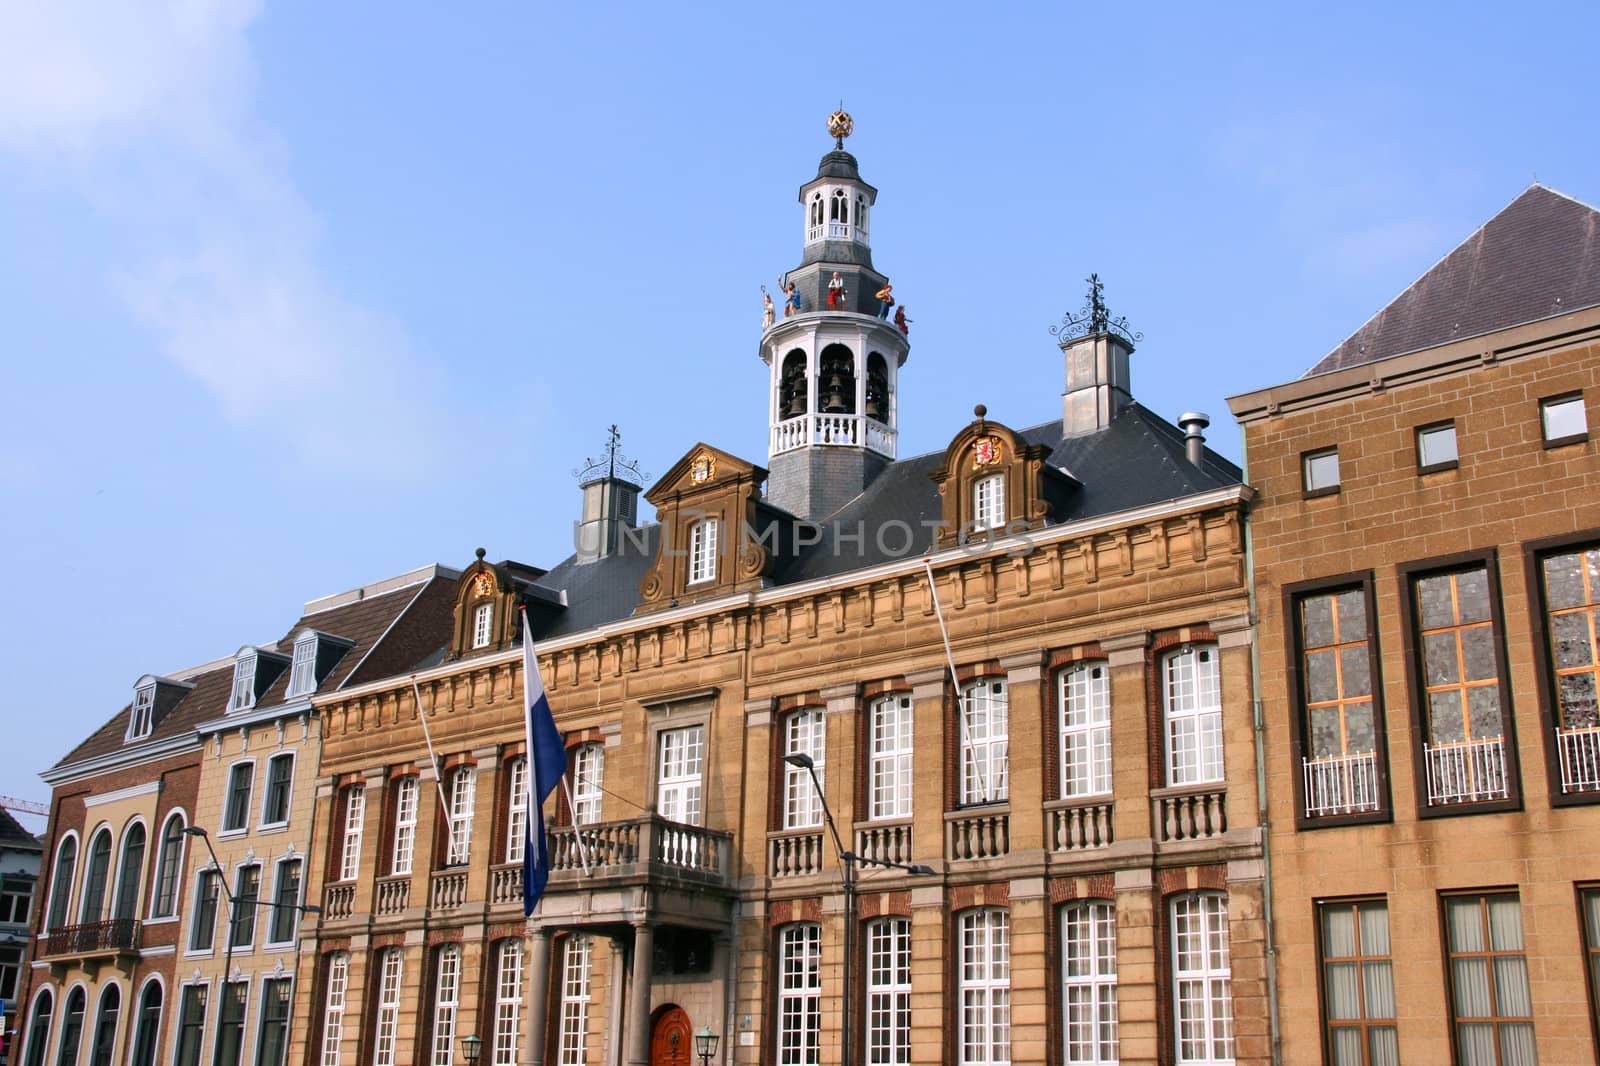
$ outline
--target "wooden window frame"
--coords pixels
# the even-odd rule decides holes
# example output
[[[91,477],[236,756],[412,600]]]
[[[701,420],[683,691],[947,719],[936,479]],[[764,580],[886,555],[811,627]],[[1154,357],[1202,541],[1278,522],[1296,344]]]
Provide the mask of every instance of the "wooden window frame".
[[[1459,437],[1454,418],[1417,426],[1414,435],[1418,476],[1459,468],[1460,464]],[[1452,446],[1456,454],[1454,458],[1429,463],[1425,461],[1424,446],[1424,437],[1436,433],[1449,430]]]
[[[1600,528],[1526,542],[1523,549],[1532,642],[1535,664],[1535,691],[1538,704],[1541,741],[1544,753],[1550,805],[1554,807],[1586,806],[1600,803],[1600,790],[1566,793],[1562,788],[1559,753],[1555,736],[1559,718],[1559,701],[1553,677],[1552,649],[1550,645],[1548,627],[1549,609],[1543,574],[1543,560],[1548,556],[1591,546],[1600,547]]]
[[[1302,487],[1302,498],[1309,499],[1339,494],[1342,487],[1342,471],[1339,467],[1339,448],[1335,445],[1310,449],[1300,453],[1300,468]],[[1316,460],[1330,456],[1334,457],[1336,470],[1333,483],[1312,487],[1311,464]]]
[[[1590,437],[1587,427],[1588,416],[1586,399],[1582,388],[1545,397],[1538,399],[1538,419],[1542,447],[1547,450],[1588,441]],[[1574,401],[1579,404],[1584,414],[1585,428],[1581,432],[1555,437],[1548,436],[1545,418],[1547,409],[1553,406]]]

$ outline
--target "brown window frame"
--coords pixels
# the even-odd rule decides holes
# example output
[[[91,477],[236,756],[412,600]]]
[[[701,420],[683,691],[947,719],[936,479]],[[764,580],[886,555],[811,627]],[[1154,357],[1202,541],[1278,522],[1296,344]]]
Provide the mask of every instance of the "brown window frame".
[[[1484,958],[1493,1009],[1499,1010],[1499,990],[1493,960],[1498,957],[1520,956],[1524,961],[1524,974],[1529,983],[1530,1001],[1532,994],[1532,972],[1526,964],[1530,954],[1527,941],[1526,925],[1523,921],[1520,890],[1515,885],[1457,890],[1439,893],[1437,904],[1451,1062],[1461,1061],[1457,1030],[1461,1022],[1456,1010],[1456,998],[1453,962],[1458,958]],[[1481,951],[1456,953],[1451,946],[1447,906],[1452,899],[1473,899],[1479,902],[1480,915],[1483,919],[1484,944]],[[1495,949],[1490,945],[1488,919],[1484,912],[1491,897],[1507,897],[1516,898],[1523,945],[1520,951],[1506,951]],[[1505,1016],[1495,1013],[1481,1017],[1491,1019],[1496,1035],[1496,1058],[1499,1059],[1499,1028],[1503,1021],[1518,1023],[1524,1020],[1522,1016]],[[1537,1040],[1537,1011],[1525,1017]]]
[[[1584,806],[1600,803],[1600,791],[1565,793],[1561,787],[1560,756],[1555,737],[1558,720],[1559,702],[1553,676],[1554,671],[1548,626],[1549,610],[1543,577],[1543,561],[1548,556],[1590,546],[1600,547],[1600,530],[1587,530],[1577,533],[1531,541],[1524,544],[1524,565],[1530,609],[1537,612],[1536,621],[1530,625],[1536,668],[1536,693],[1539,706],[1539,725],[1545,758],[1550,806],[1555,807]]]
[[[1463,816],[1521,810],[1523,798],[1514,701],[1510,684],[1504,612],[1497,551],[1492,548],[1441,556],[1399,565],[1396,569],[1405,667],[1410,707],[1412,756],[1417,818],[1422,819]],[[1428,706],[1425,678],[1421,661],[1420,621],[1415,605],[1415,585],[1421,578],[1472,569],[1481,566],[1487,578],[1491,629],[1503,726],[1503,744],[1507,797],[1500,799],[1433,806],[1427,802],[1428,788],[1424,745],[1428,732]]]
[[[1365,964],[1376,961],[1389,961],[1392,983],[1394,972],[1394,954],[1393,925],[1390,921],[1390,953],[1386,956],[1362,954],[1359,911],[1357,910],[1356,955],[1329,958],[1325,939],[1323,915],[1327,908],[1359,908],[1362,904],[1383,903],[1387,917],[1390,912],[1388,896],[1384,895],[1364,895],[1360,896],[1317,899],[1314,903],[1319,1023],[1324,1062],[1333,1062],[1333,1032],[1335,1028],[1358,1029],[1362,1032],[1362,1059],[1366,1062],[1370,1045],[1367,1036],[1369,1030],[1376,1028],[1392,1028],[1398,1033],[1398,1008],[1395,1016],[1385,1019],[1366,1018]],[[1361,1019],[1330,1019],[1327,986],[1327,967],[1330,961],[1355,963],[1360,986]]]
[[[1286,646],[1286,683],[1291,702],[1292,771],[1295,826],[1300,831],[1340,826],[1392,822],[1393,808],[1382,669],[1374,577],[1372,570],[1336,575],[1284,585],[1282,605]],[[1298,607],[1309,596],[1360,589],[1366,610],[1377,777],[1380,805],[1377,811],[1317,816],[1307,816],[1303,766],[1310,742],[1306,692],[1302,668],[1304,651]]]
[[[1310,499],[1339,494],[1342,487],[1342,467],[1338,472],[1338,477],[1332,484],[1314,488],[1310,484],[1310,465],[1313,460],[1332,454],[1338,466],[1339,450],[1336,444],[1330,446],[1308,449],[1300,453],[1299,460],[1303,499]]]
[[[1460,465],[1459,435],[1456,431],[1456,421],[1452,418],[1421,425],[1415,427],[1414,436],[1418,476],[1449,470],[1457,469]],[[1458,456],[1454,459],[1432,463],[1425,463],[1423,453],[1423,435],[1438,431],[1449,428]]]
[[[1583,389],[1577,389],[1539,398],[1537,402],[1537,417],[1542,447],[1546,450],[1588,441],[1590,437],[1587,427],[1587,402]],[[1585,428],[1582,432],[1553,438],[1546,436],[1545,425],[1545,412],[1547,405],[1576,400],[1583,405],[1585,417]]]

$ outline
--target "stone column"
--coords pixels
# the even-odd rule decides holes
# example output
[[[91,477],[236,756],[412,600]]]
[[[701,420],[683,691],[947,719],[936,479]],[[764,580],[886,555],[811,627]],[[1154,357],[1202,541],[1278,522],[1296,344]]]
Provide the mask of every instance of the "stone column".
[[[621,1066],[624,1047],[624,1007],[626,992],[625,948],[620,938],[612,937],[610,941],[610,984],[605,1054],[603,1060],[606,1066]]]
[[[1045,1062],[1050,1018],[1048,988],[1051,982],[1047,947],[1050,916],[1045,894],[1045,882],[1041,876],[1011,880],[1009,891],[1011,1002],[1011,1057],[1014,1062]]]
[[[906,673],[906,680],[912,686],[913,712],[913,746],[916,770],[913,781],[912,854],[917,862],[926,863],[942,870],[946,855],[944,819],[946,797],[945,766],[946,693],[947,669],[941,668]]]
[[[1116,871],[1114,883],[1117,930],[1118,1024],[1120,1061],[1128,1066],[1158,1063],[1158,1015],[1169,1000],[1159,985],[1157,947],[1162,927],[1152,868],[1130,868]]]
[[[632,976],[629,997],[626,1066],[650,1066],[651,973],[653,958],[653,931],[645,921],[634,923],[634,938]]]
[[[546,1037],[548,997],[551,963],[551,929],[541,927],[533,930],[529,966],[529,972],[525,995],[528,1021],[527,1037],[523,1047],[521,1059],[522,1066],[543,1066],[547,1042]]]
[[[1113,837],[1119,846],[1143,840],[1142,854],[1149,854],[1152,835],[1152,809],[1148,798],[1152,781],[1165,780],[1159,764],[1163,754],[1159,743],[1153,751],[1150,742],[1151,714],[1159,723],[1159,709],[1148,706],[1145,660],[1150,634],[1144,630],[1100,639],[1100,646],[1107,656],[1110,681],[1113,794],[1115,798],[1112,815]]]
[[[1008,711],[1009,840],[1012,856],[1022,853],[1029,859],[1042,858],[1045,841],[1043,823],[1045,744],[1045,718],[1049,705],[1043,694],[1043,652],[1035,651],[1000,658],[999,664],[1007,673]]]
[[[825,756],[826,760],[823,786],[828,805],[833,814],[846,850],[854,852],[854,825],[857,819],[855,808],[856,788],[856,735],[860,685],[855,682],[822,688],[820,694],[825,702]],[[824,841],[823,853],[832,854],[831,841]],[[837,865],[837,856],[829,865]]]

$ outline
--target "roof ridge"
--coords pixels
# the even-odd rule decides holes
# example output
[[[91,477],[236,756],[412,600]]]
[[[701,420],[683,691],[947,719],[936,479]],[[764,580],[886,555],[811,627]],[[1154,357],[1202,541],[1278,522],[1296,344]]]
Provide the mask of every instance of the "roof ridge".
[[[1530,185],[1528,189],[1537,188],[1561,197],[1600,215],[1600,208],[1595,205],[1548,184],[1535,179]]]

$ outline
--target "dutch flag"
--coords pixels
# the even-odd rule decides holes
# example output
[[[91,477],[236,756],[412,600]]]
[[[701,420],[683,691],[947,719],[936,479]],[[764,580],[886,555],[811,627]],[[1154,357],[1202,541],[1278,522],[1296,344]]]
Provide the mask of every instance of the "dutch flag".
[[[544,892],[549,878],[548,849],[542,806],[564,776],[567,768],[565,749],[561,735],[555,724],[542,681],[535,652],[524,617],[523,642],[526,744],[528,761],[523,879],[524,913],[530,916]]]

